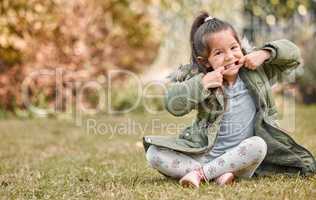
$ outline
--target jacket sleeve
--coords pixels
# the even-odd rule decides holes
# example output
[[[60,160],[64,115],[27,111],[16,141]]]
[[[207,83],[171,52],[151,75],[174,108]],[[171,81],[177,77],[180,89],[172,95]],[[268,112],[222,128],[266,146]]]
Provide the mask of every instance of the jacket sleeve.
[[[172,115],[177,116],[182,116],[188,113],[193,109],[201,102],[205,100],[206,98],[210,96],[211,92],[207,89],[204,88],[201,81],[204,75],[203,73],[199,73],[186,80],[180,81],[172,81],[167,84],[167,91],[165,95],[164,101],[165,107]]]
[[[275,80],[280,78],[283,72],[289,72],[297,67],[300,63],[302,59],[301,58],[300,50],[299,49],[295,44],[290,41],[285,39],[280,39],[282,40],[278,40],[270,42],[264,45],[261,49],[270,51],[271,52],[271,56],[263,65],[263,69],[267,76],[270,81]]]

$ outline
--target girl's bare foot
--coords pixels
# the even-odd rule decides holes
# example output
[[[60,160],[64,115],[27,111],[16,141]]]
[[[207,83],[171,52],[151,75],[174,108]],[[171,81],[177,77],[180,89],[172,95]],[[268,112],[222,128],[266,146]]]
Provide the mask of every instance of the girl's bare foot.
[[[218,185],[222,186],[232,184],[234,180],[234,174],[230,172],[226,173],[216,178],[215,181]]]
[[[202,180],[205,180],[205,176],[203,171],[201,167],[200,169],[197,169],[190,172],[180,179],[180,184],[184,187],[190,187],[199,188],[199,186]]]

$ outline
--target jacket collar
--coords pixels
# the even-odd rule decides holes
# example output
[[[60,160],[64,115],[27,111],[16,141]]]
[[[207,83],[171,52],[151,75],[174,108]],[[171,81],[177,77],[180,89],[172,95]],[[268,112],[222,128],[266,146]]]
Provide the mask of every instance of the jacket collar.
[[[265,99],[260,92],[262,88],[259,87],[258,82],[259,81],[257,76],[258,76],[257,72],[256,71],[247,69],[242,67],[239,71],[239,75],[242,80],[248,89],[251,94],[251,95],[253,98],[257,107],[258,108],[262,108],[263,110],[266,106],[266,101]]]

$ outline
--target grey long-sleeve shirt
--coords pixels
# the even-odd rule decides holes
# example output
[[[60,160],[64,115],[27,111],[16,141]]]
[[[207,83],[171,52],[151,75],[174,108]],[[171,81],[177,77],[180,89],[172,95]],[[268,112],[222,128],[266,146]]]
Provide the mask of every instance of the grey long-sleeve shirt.
[[[255,105],[251,96],[248,90],[241,79],[238,76],[234,85],[230,87],[226,86],[224,88],[224,92],[227,99],[227,109],[225,113],[221,122],[220,129],[215,143],[211,151],[206,153],[202,156],[193,156],[197,159],[203,162],[208,162],[213,159],[221,155],[237,145],[245,139],[254,135],[255,117],[256,110]]]

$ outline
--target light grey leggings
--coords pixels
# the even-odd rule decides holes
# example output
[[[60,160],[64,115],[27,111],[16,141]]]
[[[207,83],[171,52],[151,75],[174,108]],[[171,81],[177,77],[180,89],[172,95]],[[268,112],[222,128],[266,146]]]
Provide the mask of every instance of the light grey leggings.
[[[202,168],[207,179],[210,180],[228,172],[233,172],[235,176],[240,177],[246,178],[250,178],[254,173],[257,168],[264,159],[267,151],[267,146],[264,140],[258,136],[254,136],[244,140],[237,146],[233,148],[229,151],[214,159],[207,163],[203,163],[194,158],[197,158],[189,154],[184,154],[170,149],[159,147],[152,145],[148,148],[146,155],[146,159],[152,167],[167,176],[175,178],[180,178],[195,169]]]

